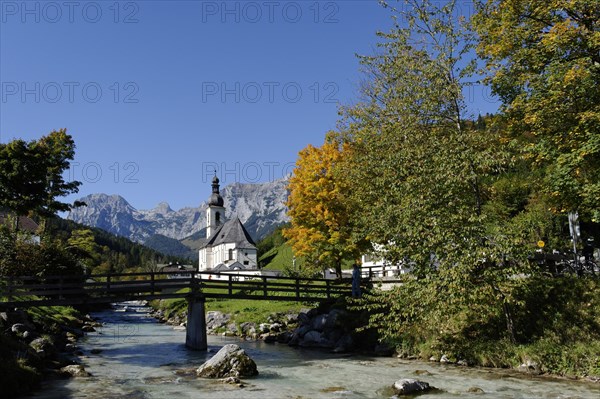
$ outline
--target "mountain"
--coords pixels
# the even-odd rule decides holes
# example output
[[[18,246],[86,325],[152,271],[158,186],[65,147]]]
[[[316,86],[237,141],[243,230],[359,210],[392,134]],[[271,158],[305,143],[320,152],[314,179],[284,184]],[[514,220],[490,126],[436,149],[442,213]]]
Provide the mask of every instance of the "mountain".
[[[151,210],[137,210],[122,197],[117,195],[93,194],[79,199],[88,205],[73,209],[67,216],[67,219],[92,227],[97,227],[117,235],[129,238],[133,241],[159,247],[171,247],[181,256],[183,248],[166,238],[180,241],[191,236],[196,240],[200,231],[206,227],[206,216],[207,202],[203,202],[196,208],[190,207],[174,210],[164,201]],[[278,226],[288,221],[285,204],[287,197],[287,178],[258,184],[233,183],[220,190],[226,207],[226,218],[239,217],[254,240],[259,240],[271,232]]]

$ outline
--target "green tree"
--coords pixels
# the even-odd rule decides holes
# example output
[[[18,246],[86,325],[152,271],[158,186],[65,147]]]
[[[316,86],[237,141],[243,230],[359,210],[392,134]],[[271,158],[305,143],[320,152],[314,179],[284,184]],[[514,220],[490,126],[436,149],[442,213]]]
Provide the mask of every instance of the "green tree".
[[[88,229],[79,229],[72,232],[67,242],[70,252],[77,256],[77,257],[87,268],[92,268],[99,263],[101,247],[96,243],[94,235],[92,231]]]
[[[70,210],[71,205],[61,202],[57,198],[72,193],[76,193],[81,182],[76,181],[66,182],[62,175],[69,166],[69,161],[74,158],[75,145],[71,136],[67,134],[65,129],[61,129],[39,139],[28,142],[18,139],[5,144],[0,144],[0,208],[8,209],[18,215],[27,215],[31,213],[45,218],[53,215],[57,212]]]
[[[479,2],[478,12],[474,19],[474,25],[480,38],[477,53],[486,60],[486,71],[493,90],[500,98],[508,132],[532,167],[539,169],[540,188],[548,197],[556,213],[577,211],[600,222],[600,1],[596,0],[489,0]]]
[[[473,56],[475,38],[466,20],[457,16],[456,1],[439,3],[427,0],[406,0],[395,10],[398,23],[390,33],[379,35],[384,39],[375,55],[360,58],[368,77],[363,87],[363,101],[345,110],[340,137],[349,143],[351,157],[341,164],[338,173],[345,176],[350,185],[351,198],[361,235],[378,244],[382,255],[392,262],[404,262],[412,267],[414,273],[402,288],[370,298],[386,310],[374,315],[373,323],[385,337],[397,339],[426,332],[447,340],[457,336],[473,325],[502,314],[506,336],[515,340],[513,309],[517,305],[514,293],[524,281],[511,277],[529,270],[525,257],[527,244],[520,231],[516,237],[494,225],[485,205],[494,197],[493,184],[508,167],[511,154],[502,144],[502,137],[496,129],[475,123],[462,94],[475,78],[476,65]]]

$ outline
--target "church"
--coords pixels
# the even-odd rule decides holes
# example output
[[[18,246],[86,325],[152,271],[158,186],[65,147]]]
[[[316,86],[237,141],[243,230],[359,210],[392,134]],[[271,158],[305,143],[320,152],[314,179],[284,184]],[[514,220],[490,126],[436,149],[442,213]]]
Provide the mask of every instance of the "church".
[[[224,201],[219,191],[219,180],[215,174],[212,183],[212,193],[208,201],[208,207],[206,211],[207,228],[206,239],[199,250],[199,271],[225,272],[254,271],[258,270],[256,245],[238,217],[225,222],[225,212]]]

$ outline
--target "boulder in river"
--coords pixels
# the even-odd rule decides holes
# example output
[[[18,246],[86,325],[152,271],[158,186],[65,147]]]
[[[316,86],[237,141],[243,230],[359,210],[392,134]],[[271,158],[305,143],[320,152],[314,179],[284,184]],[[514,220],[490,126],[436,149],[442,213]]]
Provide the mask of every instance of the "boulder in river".
[[[392,385],[396,395],[412,395],[426,392],[435,389],[434,387],[430,386],[427,382],[421,381],[414,379],[402,379],[397,381]]]
[[[233,344],[228,344],[223,347],[215,355],[196,370],[196,374],[200,377],[212,378],[241,377],[250,377],[258,374],[256,363],[248,356],[244,350],[237,345]]]
[[[87,377],[91,376],[91,374],[85,370],[85,368],[81,365],[69,365],[60,369],[61,376],[62,375],[66,377]]]

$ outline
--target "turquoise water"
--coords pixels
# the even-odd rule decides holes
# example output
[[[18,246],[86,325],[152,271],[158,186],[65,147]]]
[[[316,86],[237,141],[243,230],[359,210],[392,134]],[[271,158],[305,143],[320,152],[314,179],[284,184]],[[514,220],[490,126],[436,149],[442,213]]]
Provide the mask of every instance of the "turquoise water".
[[[295,349],[284,345],[253,342],[214,336],[209,336],[209,353],[188,351],[184,345],[186,331],[157,323],[147,315],[148,308],[128,305],[128,312],[109,311],[93,314],[104,326],[96,332],[88,334],[79,344],[85,355],[80,360],[93,377],[47,382],[41,391],[30,397],[42,399],[63,399],[72,398],[105,399],[127,398],[131,399],[244,398],[390,398],[391,392],[385,388],[402,378],[419,378],[442,390],[438,393],[422,395],[418,398],[503,398],[600,399],[600,384],[529,377],[510,371],[467,368],[387,358],[376,358],[329,354],[316,351]],[[260,373],[258,377],[244,380],[244,389],[216,381],[180,375],[177,370],[196,368],[227,343],[236,343],[243,347],[256,362]],[[471,387],[481,388],[485,394],[467,393]],[[101,353],[94,355],[89,352],[93,349],[100,349]]]

